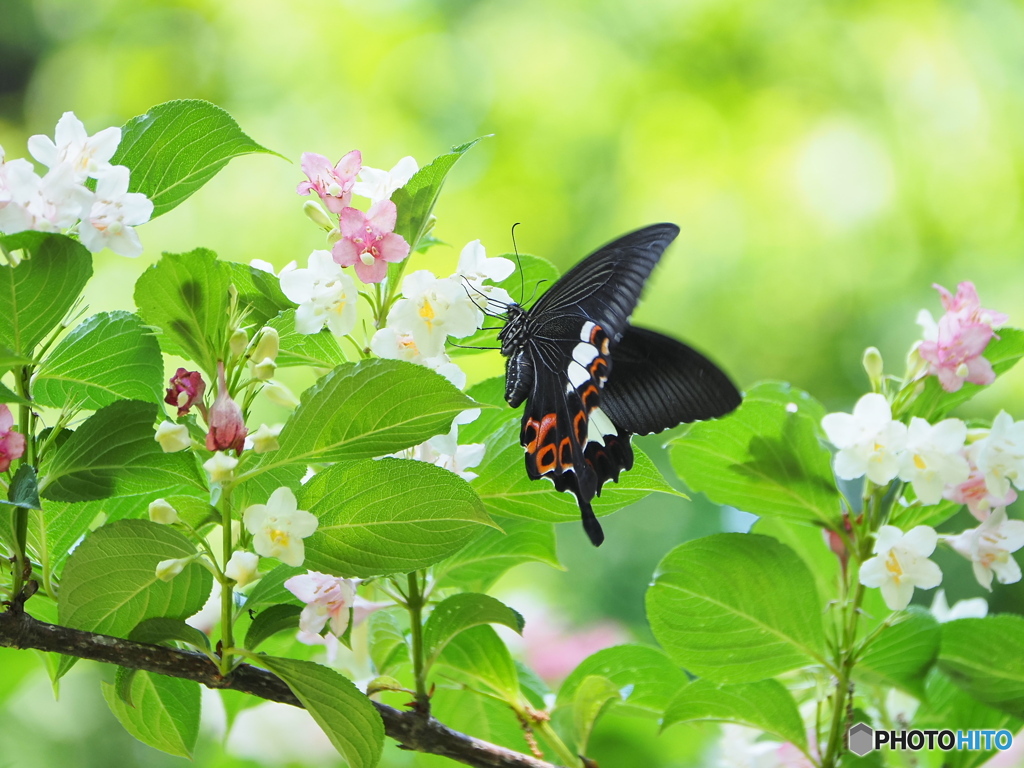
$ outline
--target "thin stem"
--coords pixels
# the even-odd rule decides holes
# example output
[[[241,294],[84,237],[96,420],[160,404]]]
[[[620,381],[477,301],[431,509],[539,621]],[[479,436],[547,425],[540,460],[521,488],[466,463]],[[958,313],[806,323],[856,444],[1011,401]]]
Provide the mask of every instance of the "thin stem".
[[[419,582],[419,577],[416,572],[408,573],[408,589],[407,606],[410,613],[411,627],[411,636],[417,707],[424,714],[429,714],[430,703],[426,685],[426,673],[422,629],[422,612],[424,601]]]
[[[533,728],[537,731],[556,754],[559,761],[563,763],[567,766],[579,766],[581,763],[579,756],[573,753],[557,734],[551,726],[549,722],[545,720],[534,722]]]
[[[231,671],[232,650],[234,646],[233,632],[234,614],[233,587],[234,581],[223,574],[233,553],[231,507],[230,499],[231,493],[230,488],[224,487],[220,503],[222,522],[222,562],[220,566],[218,576],[221,586],[221,643],[222,647],[220,663],[221,674],[226,675]]]
[[[14,559],[13,588],[12,593],[16,599],[21,594],[31,567],[27,552],[27,536],[29,517],[29,509],[21,507],[14,507],[13,519],[14,535]],[[35,417],[30,403],[19,404],[19,430],[25,439],[26,445],[25,453],[20,460],[20,464],[35,465]],[[15,369],[18,393],[25,401],[30,400],[30,386],[32,371],[32,365],[26,365]]]

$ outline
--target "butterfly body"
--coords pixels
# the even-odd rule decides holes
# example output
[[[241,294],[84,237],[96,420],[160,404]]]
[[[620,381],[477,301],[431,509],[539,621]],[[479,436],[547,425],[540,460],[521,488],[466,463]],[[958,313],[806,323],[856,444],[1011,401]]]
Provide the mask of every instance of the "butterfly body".
[[[502,354],[506,356],[506,400],[513,408],[526,402],[520,434],[529,478],[549,477],[559,491],[573,491],[580,508],[584,527],[594,546],[603,542],[603,532],[590,504],[607,480],[617,481],[621,472],[631,468],[634,459],[630,436],[661,431],[679,423],[723,415],[738,406],[741,396],[727,376],[703,356],[672,338],[630,325],[628,321],[649,274],[679,230],[672,224],[657,224],[629,234],[591,254],[562,277],[528,310],[515,303],[506,307],[506,324],[499,334]]]

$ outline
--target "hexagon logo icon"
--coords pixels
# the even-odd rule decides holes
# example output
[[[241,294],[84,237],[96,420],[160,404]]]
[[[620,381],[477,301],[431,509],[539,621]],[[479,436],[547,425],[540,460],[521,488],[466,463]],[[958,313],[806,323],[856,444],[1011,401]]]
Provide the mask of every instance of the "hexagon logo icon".
[[[848,730],[848,740],[849,750],[856,755],[862,757],[873,750],[873,729],[868,725],[864,723],[857,723]]]

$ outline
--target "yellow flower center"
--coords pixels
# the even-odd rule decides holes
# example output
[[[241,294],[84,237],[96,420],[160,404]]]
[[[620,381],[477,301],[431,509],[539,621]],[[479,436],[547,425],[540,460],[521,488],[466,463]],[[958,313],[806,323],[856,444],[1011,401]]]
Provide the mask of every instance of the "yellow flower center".
[[[280,546],[287,546],[290,537],[286,531],[275,529],[271,529],[269,532],[269,537],[274,544]]]
[[[419,310],[419,315],[426,321],[427,325],[432,327],[435,314],[434,309],[428,299],[424,298],[423,302]]]
[[[926,469],[927,465],[920,455],[915,454],[913,458],[914,464],[917,469],[922,470]]]
[[[885,563],[886,569],[892,574],[895,581],[898,584],[903,574],[903,570],[898,560],[894,551],[890,551]]]

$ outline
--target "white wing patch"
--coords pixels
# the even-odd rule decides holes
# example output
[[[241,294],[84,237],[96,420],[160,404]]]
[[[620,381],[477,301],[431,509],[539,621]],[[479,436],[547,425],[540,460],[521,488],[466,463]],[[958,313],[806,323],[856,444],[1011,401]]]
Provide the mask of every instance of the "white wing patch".
[[[591,380],[590,374],[585,367],[575,360],[569,363],[567,371],[570,383],[574,389],[578,389]]]
[[[572,354],[574,361],[584,367],[589,366],[598,355],[598,350],[591,344],[587,342],[580,342],[575,347]]]
[[[588,429],[587,442],[596,442],[605,445],[604,435],[614,435],[618,434],[618,430],[610,419],[600,408],[596,408],[590,413],[588,421]]]

